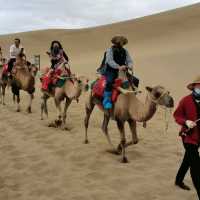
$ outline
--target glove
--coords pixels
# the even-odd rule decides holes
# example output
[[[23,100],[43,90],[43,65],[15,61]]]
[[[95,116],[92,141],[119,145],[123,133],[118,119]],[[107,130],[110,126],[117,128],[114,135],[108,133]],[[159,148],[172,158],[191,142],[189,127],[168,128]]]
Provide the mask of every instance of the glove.
[[[190,129],[192,129],[198,125],[194,122],[190,120],[186,120],[185,125],[186,123],[186,126]]]

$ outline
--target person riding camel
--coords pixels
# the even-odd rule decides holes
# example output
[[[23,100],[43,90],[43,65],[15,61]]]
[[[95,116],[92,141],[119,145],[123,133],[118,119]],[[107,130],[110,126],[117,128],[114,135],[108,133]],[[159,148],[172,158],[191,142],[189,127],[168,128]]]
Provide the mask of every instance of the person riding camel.
[[[63,49],[63,48],[60,42],[58,41],[52,41],[50,49],[50,50],[51,51],[46,53],[50,56],[51,62],[51,69],[55,69],[59,66],[58,65],[64,62],[67,62],[68,64],[69,59],[64,50]]]
[[[124,48],[122,47],[128,43],[128,39],[126,37],[122,36],[114,36],[111,41],[113,45],[111,48],[107,49],[106,53],[105,54],[105,66],[104,75],[106,78],[106,85],[105,90],[103,96],[103,105],[104,109],[108,110],[112,108],[112,103],[111,99],[112,93],[112,87],[114,82],[117,77],[118,79],[119,71],[124,71],[128,69],[132,70],[133,66],[133,61],[128,51]]]
[[[46,76],[42,78],[42,82],[43,84],[42,88],[46,90],[51,90],[52,82],[54,80],[51,80],[53,76],[60,76],[61,74],[63,75],[67,74],[66,75],[71,73],[70,70],[65,67],[63,69],[63,65],[69,62],[69,59],[67,55],[63,49],[63,48],[60,42],[58,41],[52,41],[50,49],[50,52],[45,52],[49,55],[51,62],[51,67],[49,71],[47,72]]]
[[[21,42],[19,38],[17,38],[14,40],[14,44],[12,46],[11,44],[10,51],[10,59],[8,63],[8,72],[10,77],[14,64],[16,61],[17,56],[22,53],[24,54],[25,52],[23,46],[22,47]]]

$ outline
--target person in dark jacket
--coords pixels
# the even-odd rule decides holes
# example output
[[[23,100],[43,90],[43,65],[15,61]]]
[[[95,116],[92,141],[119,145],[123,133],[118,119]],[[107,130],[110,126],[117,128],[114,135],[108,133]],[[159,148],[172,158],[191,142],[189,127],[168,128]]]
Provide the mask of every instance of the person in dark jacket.
[[[126,38],[123,36],[114,36],[111,41],[113,44],[113,46],[106,51],[105,65],[105,72],[104,74],[106,78],[107,83],[106,84],[105,91],[103,97],[103,105],[104,109],[111,109],[112,107],[111,97],[112,93],[112,86],[114,82],[115,79],[119,77],[118,76],[119,71],[122,71],[127,69],[128,68],[132,70],[133,64],[133,62],[128,52],[123,46],[127,44],[128,42],[127,38]]]
[[[175,184],[181,188],[187,190],[191,189],[186,185],[185,185],[183,181],[186,174],[190,168],[190,172],[192,180],[198,195],[199,200],[200,198],[200,159],[198,150],[200,142],[200,86],[200,77],[198,77],[198,78],[187,86],[188,89],[192,91],[192,93],[181,100],[175,112],[174,113],[174,117],[177,123],[182,126],[180,133],[181,138],[182,136],[183,145],[185,149],[185,154],[181,165],[178,171],[176,178]]]
[[[52,41],[50,49],[50,50],[51,51],[46,53],[50,56],[51,62],[51,68],[53,69],[57,68],[56,67],[59,63],[68,62],[69,60],[69,59],[64,50],[63,49],[63,48],[60,42],[58,41]]]

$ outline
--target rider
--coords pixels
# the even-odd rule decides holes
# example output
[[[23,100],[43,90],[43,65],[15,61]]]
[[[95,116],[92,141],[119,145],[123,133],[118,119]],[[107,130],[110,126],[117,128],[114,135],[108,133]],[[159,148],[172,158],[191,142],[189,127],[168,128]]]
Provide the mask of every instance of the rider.
[[[10,59],[8,63],[8,71],[10,75],[11,72],[13,67],[15,62],[16,62],[16,59],[18,55],[24,53],[24,49],[20,43],[21,43],[20,39],[19,38],[15,38],[14,43],[14,44],[10,46]]]
[[[64,50],[60,42],[58,41],[52,41],[50,49],[50,52],[46,52],[49,56],[51,60],[51,68],[45,77],[41,78],[43,79],[43,84],[42,88],[46,90],[51,90],[52,81],[51,78],[53,73],[54,75],[56,68],[57,70],[60,65],[60,64],[64,63],[68,63],[69,59]],[[70,72],[66,70],[64,68],[63,72],[67,71],[66,73],[70,73]]]
[[[112,95],[112,86],[116,78],[118,77],[119,71],[124,71],[129,68],[130,69],[132,70],[133,64],[133,62],[128,52],[123,46],[127,44],[128,42],[127,38],[123,36],[114,36],[111,41],[113,44],[113,46],[106,51],[105,68],[105,72],[104,74],[106,78],[106,85],[103,97],[103,105],[104,109],[111,109],[112,107],[111,97]]]
[[[68,62],[69,60],[69,59],[64,50],[63,49],[63,48],[60,42],[58,41],[52,41],[50,49],[50,50],[51,51],[46,53],[50,56],[51,60],[51,69],[56,69],[57,65],[60,63],[64,62]]]

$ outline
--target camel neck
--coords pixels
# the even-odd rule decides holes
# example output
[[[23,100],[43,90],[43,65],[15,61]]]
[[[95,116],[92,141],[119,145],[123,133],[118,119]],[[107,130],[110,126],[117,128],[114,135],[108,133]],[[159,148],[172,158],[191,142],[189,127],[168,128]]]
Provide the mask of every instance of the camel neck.
[[[156,103],[154,102],[153,101],[149,94],[147,94],[146,98],[145,103],[140,102],[137,98],[137,104],[132,103],[131,108],[130,114],[132,118],[133,119],[139,122],[143,122],[147,121],[151,119],[155,113],[157,109]]]

